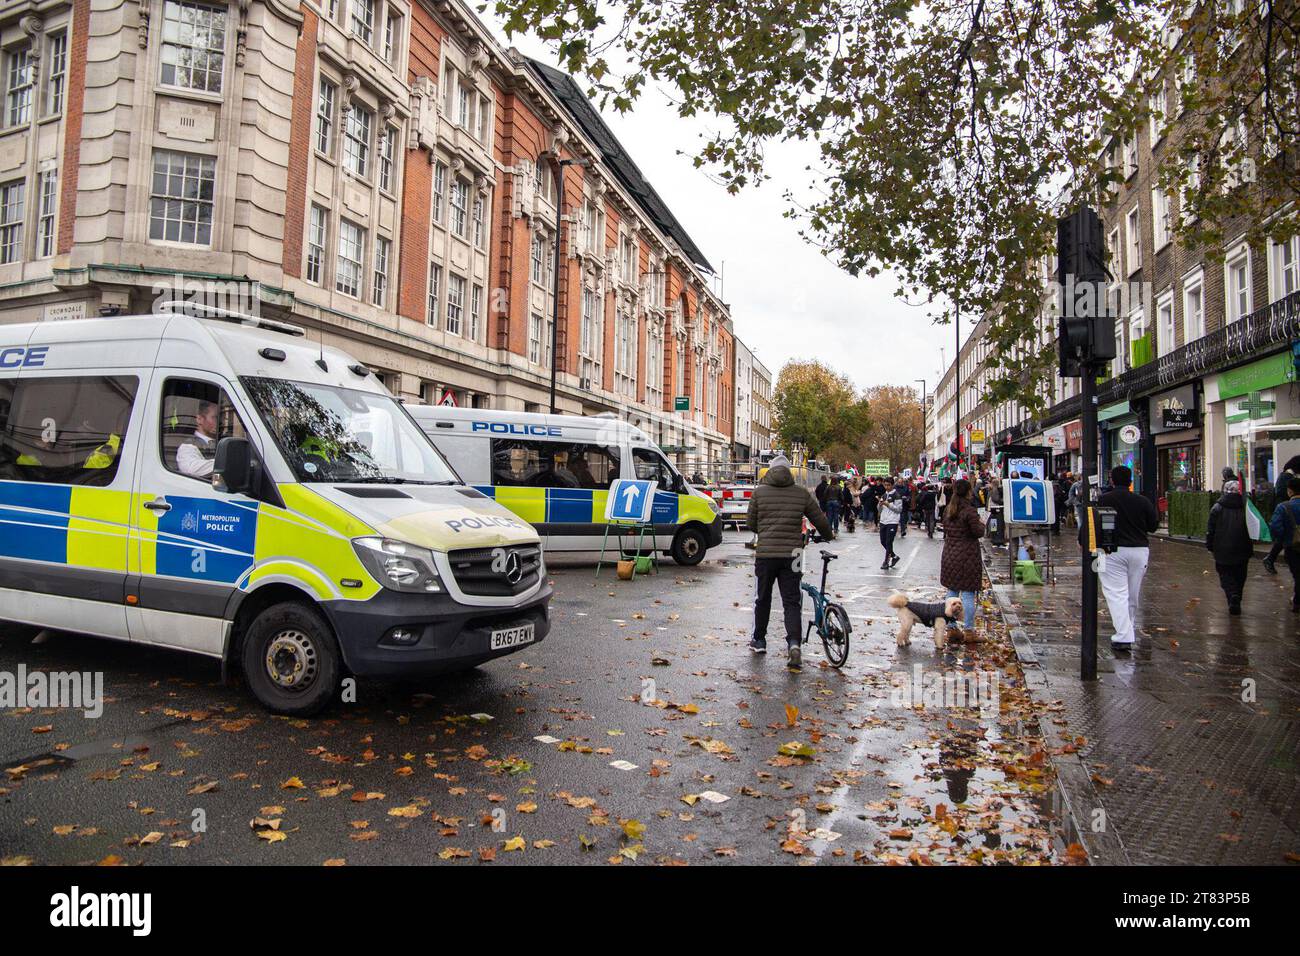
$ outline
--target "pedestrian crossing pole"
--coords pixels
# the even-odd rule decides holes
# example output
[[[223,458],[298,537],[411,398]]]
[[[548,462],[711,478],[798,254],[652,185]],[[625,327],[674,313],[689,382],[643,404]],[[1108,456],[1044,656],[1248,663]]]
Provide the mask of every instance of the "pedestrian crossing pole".
[[[1100,218],[1093,209],[1082,207],[1057,222],[1058,282],[1061,299],[1058,332],[1060,375],[1081,378],[1081,400],[1083,476],[1082,485],[1083,520],[1080,535],[1082,569],[1080,675],[1083,681],[1097,680],[1098,596],[1098,575],[1093,563],[1097,548],[1092,481],[1098,474],[1098,412],[1097,379],[1109,361],[1116,357],[1113,318],[1109,313],[1106,258]]]
[[[1085,521],[1081,527],[1082,603],[1081,623],[1080,676],[1083,681],[1097,680],[1098,596],[1098,575],[1094,565],[1091,529],[1092,525],[1091,514],[1092,497],[1091,478],[1098,473],[1098,427],[1097,370],[1093,363],[1085,363],[1082,378],[1082,409],[1083,477],[1081,493]]]

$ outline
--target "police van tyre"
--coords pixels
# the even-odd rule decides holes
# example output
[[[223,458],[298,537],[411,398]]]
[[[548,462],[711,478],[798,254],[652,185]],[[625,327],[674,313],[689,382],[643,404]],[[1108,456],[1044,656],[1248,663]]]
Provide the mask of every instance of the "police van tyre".
[[[320,712],[332,701],[340,680],[340,656],[334,636],[326,620],[314,609],[296,602],[285,602],[268,607],[254,620],[245,636],[242,652],[242,661],[245,677],[258,701],[274,713],[297,716],[307,716]]]
[[[673,540],[670,552],[674,561],[680,565],[687,566],[695,566],[701,562],[707,549],[707,541],[704,531],[697,526],[687,526],[677,532]]]

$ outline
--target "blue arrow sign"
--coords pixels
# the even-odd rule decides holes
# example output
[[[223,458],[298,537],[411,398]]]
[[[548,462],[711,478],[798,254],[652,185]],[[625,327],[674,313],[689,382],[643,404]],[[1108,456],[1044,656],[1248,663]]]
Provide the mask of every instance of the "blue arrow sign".
[[[657,481],[617,479],[613,482],[608,493],[605,517],[607,521],[645,522],[649,520],[657,485]]]
[[[1045,481],[1022,479],[1012,479],[1007,482],[1006,499],[1009,510],[1009,522],[1023,524],[1049,524],[1053,521],[1054,497],[1050,483]]]

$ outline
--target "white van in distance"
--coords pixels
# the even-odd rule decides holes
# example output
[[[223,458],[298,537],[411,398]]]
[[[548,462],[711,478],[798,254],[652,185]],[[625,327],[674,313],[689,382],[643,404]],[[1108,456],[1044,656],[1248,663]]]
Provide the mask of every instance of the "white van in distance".
[[[239,663],[255,696],[277,713],[312,714],[330,703],[343,674],[402,677],[469,667],[541,640],[548,633],[550,596],[539,536],[528,523],[464,483],[397,401],[353,357],[307,341],[296,327],[235,315],[195,318],[182,302],[163,315],[0,326],[0,620],[174,648]]]
[[[417,405],[407,405],[412,416],[466,481],[535,527],[551,553],[599,553],[606,529],[605,515],[608,490],[615,478],[656,480],[658,484],[651,518],[654,528],[654,548],[687,567],[700,563],[708,549],[722,543],[723,521],[714,500],[690,485],[642,429],[611,416],[587,417]],[[633,537],[628,527],[610,526],[611,549],[616,533]]]

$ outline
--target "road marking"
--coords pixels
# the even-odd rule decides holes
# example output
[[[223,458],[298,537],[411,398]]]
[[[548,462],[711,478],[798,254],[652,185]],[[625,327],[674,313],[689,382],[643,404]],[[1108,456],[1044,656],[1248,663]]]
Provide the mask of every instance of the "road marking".
[[[859,577],[866,578],[898,579],[898,577],[907,573],[923,546],[919,542],[899,568],[893,568],[886,572],[882,570],[861,575]]]

